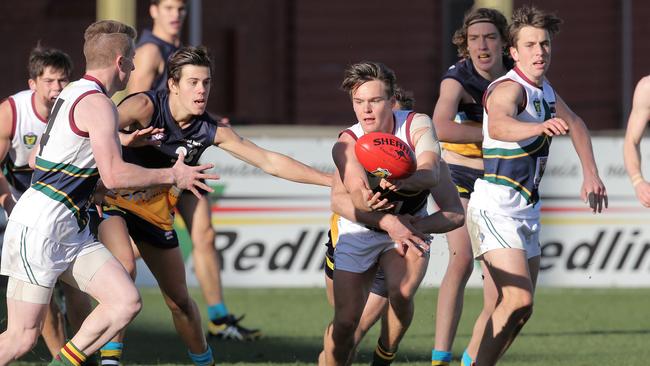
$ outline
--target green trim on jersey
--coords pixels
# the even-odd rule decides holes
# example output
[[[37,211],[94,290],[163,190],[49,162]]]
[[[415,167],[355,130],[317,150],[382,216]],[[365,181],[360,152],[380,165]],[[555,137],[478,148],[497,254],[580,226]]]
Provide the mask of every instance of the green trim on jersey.
[[[519,192],[526,200],[526,201],[530,202],[530,198],[532,194],[530,191],[518,182],[510,178],[505,176],[501,176],[494,174],[484,174],[483,179],[491,183],[502,185],[509,187]]]
[[[513,159],[521,157],[533,155],[534,154],[545,146],[549,142],[548,136],[540,136],[530,144],[524,147],[512,149],[502,148],[483,148],[483,159],[492,159],[496,158],[503,159]]]
[[[82,217],[80,209],[74,202],[65,192],[58,190],[52,186],[43,182],[39,181],[34,183],[33,183],[31,187],[36,190],[41,192],[50,198],[65,205],[74,215],[81,230],[86,226],[88,220],[87,217]]]
[[[37,157],[35,169],[43,171],[61,172],[70,176],[77,177],[85,178],[98,175],[99,173],[98,168],[80,168],[75,166],[71,164],[61,163],[53,163],[39,157]]]

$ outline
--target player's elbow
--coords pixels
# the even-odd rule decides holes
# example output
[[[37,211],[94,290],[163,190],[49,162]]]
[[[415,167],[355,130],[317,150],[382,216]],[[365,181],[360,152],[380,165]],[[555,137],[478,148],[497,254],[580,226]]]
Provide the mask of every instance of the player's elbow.
[[[447,214],[448,220],[450,221],[451,227],[450,231],[454,230],[463,226],[465,222],[465,215],[462,209],[458,212],[453,212],[455,211],[449,212]]]
[[[118,182],[118,180],[111,174],[112,175],[102,176],[101,178],[103,183],[106,188],[110,190],[120,188]]]

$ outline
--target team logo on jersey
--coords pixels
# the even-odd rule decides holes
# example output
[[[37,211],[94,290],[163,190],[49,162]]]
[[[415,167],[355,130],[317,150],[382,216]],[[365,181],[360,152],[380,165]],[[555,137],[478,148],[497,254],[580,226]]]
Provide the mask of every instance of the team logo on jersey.
[[[31,132],[23,136],[23,142],[28,148],[32,148],[36,143],[37,139],[37,135]]]
[[[541,101],[539,99],[535,99],[534,101],[533,99],[533,105],[538,116],[539,117],[543,116],[542,115]]]

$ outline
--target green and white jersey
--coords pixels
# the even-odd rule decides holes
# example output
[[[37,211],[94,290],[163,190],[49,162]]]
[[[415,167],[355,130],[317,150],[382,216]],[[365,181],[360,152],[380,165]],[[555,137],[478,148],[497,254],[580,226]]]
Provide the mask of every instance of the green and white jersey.
[[[82,243],[88,241],[91,236],[88,226],[88,218],[87,209],[90,204],[99,176],[88,133],[78,128],[74,118],[74,111],[79,101],[88,95],[106,92],[99,81],[89,76],[85,77],[66,86],[56,101],[50,116],[46,130],[42,136],[31,186],[19,200],[11,215],[10,220],[35,229],[52,240],[61,243]]]
[[[509,142],[497,140],[490,137],[489,132],[489,114],[484,109],[483,128],[483,141],[482,148],[484,163],[484,176],[476,181],[469,205],[476,208],[507,216],[522,218],[538,218],[540,214],[539,195],[538,190],[545,168],[550,148],[551,138],[545,135],[537,136],[516,142]],[[522,122],[535,123],[541,123],[555,116],[555,92],[547,81],[543,81],[542,87],[537,86],[527,78],[517,67],[493,82],[486,91],[485,99],[497,84],[508,81],[518,83],[525,92],[525,102],[520,106],[516,119]]]

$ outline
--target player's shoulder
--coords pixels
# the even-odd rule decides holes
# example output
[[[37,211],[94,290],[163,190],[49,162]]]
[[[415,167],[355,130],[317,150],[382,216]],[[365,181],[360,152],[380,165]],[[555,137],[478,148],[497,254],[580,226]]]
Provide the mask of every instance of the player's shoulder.
[[[140,45],[136,50],[135,62],[137,63],[138,61],[143,62],[147,61],[151,62],[162,61],[162,54],[160,49],[158,45],[152,42],[147,42]]]
[[[650,75],[645,75],[647,76],[642,77],[637,84],[637,87],[636,87],[638,91],[650,94]]]

